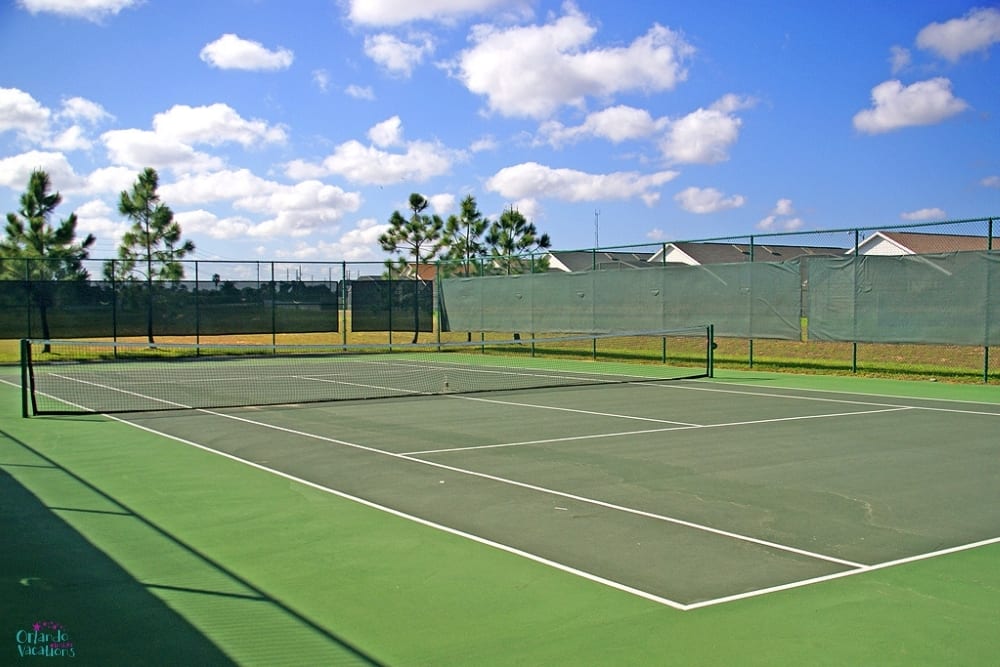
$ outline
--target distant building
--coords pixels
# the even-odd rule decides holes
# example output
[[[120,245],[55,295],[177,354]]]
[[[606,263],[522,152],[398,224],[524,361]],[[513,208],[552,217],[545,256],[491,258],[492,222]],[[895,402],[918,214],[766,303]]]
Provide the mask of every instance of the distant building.
[[[857,251],[858,255],[873,255],[892,256],[941,253],[963,251],[989,250],[989,238],[984,236],[959,235],[887,231],[878,231],[859,242]],[[993,240],[993,249],[1000,249],[1000,241]],[[846,254],[854,254],[855,248],[846,250]]]
[[[653,263],[696,265],[745,262],[751,259],[751,244],[708,242],[676,242],[665,244],[661,250],[653,255],[649,261]],[[800,246],[765,244],[754,244],[752,250],[754,262],[777,262],[790,260],[805,256],[831,256],[842,255],[845,251],[843,247]]]
[[[599,251],[575,251],[551,252],[547,254],[549,265],[549,271],[580,272],[592,270],[601,270],[635,268],[648,268],[654,253]]]

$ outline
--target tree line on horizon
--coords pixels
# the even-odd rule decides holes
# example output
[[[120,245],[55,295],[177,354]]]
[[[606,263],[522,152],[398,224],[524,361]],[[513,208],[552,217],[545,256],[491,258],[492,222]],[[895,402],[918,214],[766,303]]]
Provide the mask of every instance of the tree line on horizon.
[[[524,259],[525,254],[550,248],[549,235],[541,233],[514,208],[507,209],[495,222],[482,216],[471,194],[462,201],[460,214],[443,219],[438,214],[427,214],[428,200],[416,192],[409,197],[411,215],[407,218],[395,210],[389,219],[389,228],[379,239],[379,244],[391,257],[385,263],[390,277],[405,277],[411,266],[414,281],[420,281],[420,265],[442,259],[449,275],[480,275],[488,265],[491,273],[520,273],[545,270],[544,260]],[[76,212],[57,222],[51,220],[62,201],[61,193],[52,191],[50,176],[38,168],[31,173],[25,192],[19,197],[20,210],[7,214],[4,238],[0,239],[0,279],[24,281],[34,286],[29,297],[38,308],[43,339],[51,339],[47,314],[55,299],[43,285],[56,281],[86,281],[91,278],[84,265],[96,240],[92,233],[78,241]],[[193,241],[182,239],[182,230],[169,206],[162,202],[158,193],[159,178],[155,168],[145,168],[129,190],[120,192],[118,212],[132,223],[118,244],[117,259],[104,262],[104,280],[146,286],[147,338],[153,344],[153,283],[179,283],[184,277],[183,258],[196,250]]]
[[[20,211],[7,213],[4,238],[0,242],[0,276],[40,285],[55,281],[86,281],[90,276],[83,264],[96,240],[91,233],[79,242],[76,237],[77,217],[75,212],[55,224],[51,219],[62,200],[60,192],[51,192],[51,179],[45,170],[36,169],[30,175],[27,188],[20,198]],[[147,336],[150,343],[154,343],[152,297],[153,281],[177,281],[183,278],[182,258],[196,250],[193,241],[183,239],[180,225],[175,221],[173,211],[161,201],[158,192],[158,175],[155,169],[145,168],[130,189],[120,193],[118,211],[133,224],[123,236],[117,250],[118,259],[104,264],[105,279],[132,282],[144,281],[147,286]],[[31,299],[38,306],[43,338],[50,339],[48,312],[53,300],[49,289],[37,288],[31,290]],[[45,261],[16,262],[5,260],[27,260]]]

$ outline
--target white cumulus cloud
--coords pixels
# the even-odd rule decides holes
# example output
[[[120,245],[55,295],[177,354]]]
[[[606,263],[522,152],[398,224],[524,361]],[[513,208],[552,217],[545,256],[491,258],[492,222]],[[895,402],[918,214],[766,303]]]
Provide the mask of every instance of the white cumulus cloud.
[[[87,150],[92,146],[92,142],[85,134],[83,128],[77,125],[74,125],[54,136],[45,142],[46,147],[64,152],[68,152],[78,150]]]
[[[671,123],[661,146],[665,158],[672,163],[685,164],[713,164],[728,160],[730,147],[738,140],[743,120],[734,115],[736,111],[753,106],[755,100],[734,95],[725,95],[708,108],[700,108]]]
[[[624,105],[617,105],[588,115],[581,125],[568,127],[557,121],[546,121],[539,127],[539,133],[543,141],[557,147],[591,137],[602,138],[615,143],[646,138],[662,130],[666,123],[666,119],[654,119],[648,111]]]
[[[401,118],[397,115],[379,123],[369,129],[368,136],[375,145],[381,148],[384,148],[400,144],[403,138]]]
[[[44,170],[50,177],[54,191],[66,192],[84,185],[84,180],[74,170],[64,154],[60,152],[32,151],[0,159],[0,184],[18,191],[23,191],[27,184],[31,173],[38,169]]]
[[[911,59],[911,54],[909,50],[904,47],[894,46],[890,50],[890,66],[892,74],[896,74],[910,65]]]
[[[426,197],[431,209],[437,215],[444,216],[454,211],[456,207],[456,198],[454,194],[448,193],[441,193]]]
[[[727,196],[715,188],[707,188],[689,187],[676,194],[673,199],[686,211],[699,214],[705,214],[742,207],[745,203],[745,198],[740,195]]]
[[[330,82],[330,75],[328,71],[324,69],[317,69],[312,71],[312,79],[314,83],[321,92],[325,93],[328,91]]]
[[[423,182],[431,178],[448,172],[455,163],[467,159],[465,151],[451,149],[437,142],[403,140],[402,124],[396,116],[378,124],[369,130],[369,138],[374,143],[365,145],[356,140],[350,140],[335,147],[334,152],[318,163],[301,160],[293,160],[285,165],[286,176],[293,179],[316,178],[332,175],[339,175],[355,183],[374,185],[387,185],[406,181]]]
[[[221,69],[232,69],[254,71],[269,71],[286,69],[291,66],[295,56],[291,50],[283,48],[270,50],[258,42],[241,38],[237,34],[227,33],[204,47],[200,53],[201,60],[214,67]]]
[[[792,200],[787,198],[782,198],[777,201],[772,213],[776,215],[786,216],[795,214]]]
[[[472,33],[473,47],[462,52],[451,67],[452,73],[472,92],[486,97],[489,109],[505,116],[544,119],[565,105],[582,106],[589,97],[603,98],[626,92],[658,92],[672,89],[688,75],[684,63],[695,51],[678,33],[657,24],[627,46],[603,47],[590,45],[598,29],[570,3],[564,6],[565,15],[546,24],[505,28],[488,25],[475,26]]]
[[[391,34],[384,33],[365,37],[364,51],[372,60],[389,72],[397,76],[408,77],[412,74],[413,69],[421,63],[425,57],[431,55],[434,50],[433,40],[428,36],[416,36],[413,41],[405,41]]]
[[[907,212],[903,212],[900,216],[902,220],[913,221],[942,220],[946,218],[946,213],[942,208],[925,208]]]
[[[164,136],[155,132],[133,129],[113,130],[100,135],[105,146],[109,159],[115,165],[129,166],[138,169],[150,166],[158,169],[170,168],[176,171],[203,171],[217,169],[223,167],[223,159],[197,151],[190,146],[173,138]]]
[[[596,174],[565,168],[553,168],[534,162],[527,162],[502,169],[486,181],[486,189],[497,193],[509,200],[524,199],[551,198],[574,202],[640,198],[649,203],[656,200],[655,190],[678,175],[676,171],[664,171],[647,174],[632,172],[617,172],[606,174]]]
[[[175,219],[185,232],[189,234],[201,234],[217,240],[239,239],[247,236],[253,227],[253,222],[243,216],[220,217],[214,213],[203,209],[198,209],[190,211],[184,211],[175,214]]]
[[[193,204],[207,204],[227,201],[235,209],[263,218],[256,222],[242,215],[223,217],[200,208],[177,212],[178,221],[185,221],[185,230],[201,232],[220,239],[250,236],[263,238],[307,236],[317,231],[329,231],[346,215],[358,210],[362,202],[361,195],[315,180],[307,180],[292,184],[284,184],[260,178],[245,170],[238,170],[186,176],[171,184],[160,187],[161,197],[175,207]]]
[[[62,104],[62,108],[57,115],[60,118],[67,119],[75,122],[80,121],[85,122],[91,125],[95,125],[103,121],[113,120],[114,116],[109,113],[99,104],[85,98],[78,96],[63,100]]]
[[[130,223],[125,220],[103,200],[97,199],[88,201],[74,208],[78,218],[77,237],[82,238],[91,233],[103,247],[114,248],[118,246],[121,238],[130,227]],[[92,251],[91,256],[97,255]]]
[[[932,51],[950,61],[955,62],[968,53],[987,50],[994,44],[1000,42],[1000,9],[992,7],[972,9],[965,16],[940,23],[931,23],[919,32],[916,41],[918,47]]]
[[[516,9],[520,6],[527,7],[529,3],[523,0],[350,0],[348,17],[354,23],[367,25],[388,26],[399,25],[420,20],[446,22],[459,17],[480,13],[496,8],[501,9]]]
[[[374,89],[370,86],[362,86],[355,84],[349,84],[344,90],[345,94],[355,99],[366,100],[370,101],[375,99]]]
[[[30,140],[38,140],[42,138],[48,133],[51,111],[44,106],[28,93],[16,88],[0,88],[0,133],[7,131],[13,131]]]
[[[18,5],[33,14],[42,13],[47,13],[99,22],[106,18],[116,15],[124,9],[140,4],[143,0],[18,0]]]
[[[887,132],[905,127],[935,124],[963,111],[968,107],[967,102],[952,95],[950,79],[938,77],[906,86],[897,80],[890,80],[882,83],[872,89],[871,97],[873,104],[872,108],[860,111],[853,118],[854,127],[861,132],[872,134]]]
[[[229,142],[235,142],[247,147],[263,143],[284,143],[287,139],[287,134],[281,126],[269,125],[266,121],[244,119],[233,109],[226,104],[216,103],[208,106],[194,107],[183,105],[175,105],[165,112],[155,114],[152,127],[159,136],[176,140],[188,144],[203,143],[214,146]]]

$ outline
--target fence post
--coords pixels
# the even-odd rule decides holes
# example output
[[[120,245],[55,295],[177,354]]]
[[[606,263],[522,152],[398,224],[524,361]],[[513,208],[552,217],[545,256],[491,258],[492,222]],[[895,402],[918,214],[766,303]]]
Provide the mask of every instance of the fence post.
[[[272,347],[276,346],[276,309],[277,289],[275,280],[275,264],[272,260],[270,264],[271,273],[270,278],[271,313]]]
[[[33,291],[30,270],[30,261],[29,257],[24,259],[25,268],[24,272],[25,298],[25,310],[27,337],[32,339],[31,306]]]
[[[854,265],[854,275],[852,299],[852,324],[853,330],[852,353],[852,373],[857,373],[857,292],[858,287],[857,283],[859,267],[857,265],[859,254],[860,231],[856,228],[854,231],[854,256],[855,260]]]
[[[436,342],[440,346],[442,339],[443,316],[442,299],[442,290],[441,271],[442,263],[440,259],[435,260],[435,268],[433,280],[432,301],[432,329],[435,328],[433,322],[436,318]]]
[[[119,286],[116,277],[117,271],[115,263],[116,260],[110,260],[110,269],[112,301],[112,340],[117,343],[118,324]]]
[[[992,274],[987,264],[987,280],[986,301],[987,305],[986,320],[986,331],[987,339],[984,346],[983,367],[983,380],[984,384],[989,383],[990,349],[988,336],[990,328],[990,314],[988,304],[990,303],[990,299],[992,288],[992,281],[989,279]],[[993,218],[988,218],[987,252],[993,251]]]
[[[194,287],[195,309],[195,332],[196,346],[200,346],[200,293],[199,270],[199,261],[195,259],[194,264],[195,283]],[[200,355],[200,347],[197,347],[196,357]]]
[[[749,270],[751,278],[750,292],[748,302],[748,328],[749,368],[753,369],[754,363],[754,346],[752,324],[753,301],[752,282],[754,255],[754,235],[749,236],[750,243],[749,252],[749,257],[750,265]]]
[[[390,351],[392,350],[393,340],[394,316],[394,300],[395,280],[394,271],[390,268],[387,273],[387,286],[385,292],[385,296],[388,313],[388,342]]]
[[[347,261],[342,261],[342,278],[340,290],[341,296],[341,304],[340,302],[342,329],[341,338],[344,346],[348,345],[348,276]]]

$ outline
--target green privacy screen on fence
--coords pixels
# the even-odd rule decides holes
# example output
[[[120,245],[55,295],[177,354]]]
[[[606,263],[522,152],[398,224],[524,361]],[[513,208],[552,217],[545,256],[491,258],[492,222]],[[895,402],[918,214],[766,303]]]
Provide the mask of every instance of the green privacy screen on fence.
[[[897,256],[862,256],[813,258],[808,261],[808,334],[810,340],[907,343],[936,343],[962,345],[991,346],[1000,344],[1000,252],[957,252],[944,254]]]
[[[373,280],[353,281],[350,286],[352,307],[351,312],[351,331],[415,331],[428,332],[433,331],[433,284],[424,281],[406,280]]]
[[[4,309],[0,322],[0,338],[16,338],[31,335],[71,338],[90,338],[144,336],[147,331],[147,318],[151,317],[156,335],[207,335],[268,333],[274,331],[288,333],[338,330],[339,283],[265,283],[228,281],[220,286],[209,282],[183,281],[169,284],[121,283],[102,281],[1,281],[0,286],[0,308]],[[46,322],[41,321],[43,304]]]
[[[447,278],[442,281],[442,314],[448,330],[597,333],[665,329],[712,321],[717,336],[799,340],[801,336],[801,273],[799,261],[764,263],[718,264],[703,266],[660,266],[651,268],[573,273],[553,273],[471,278]]]

